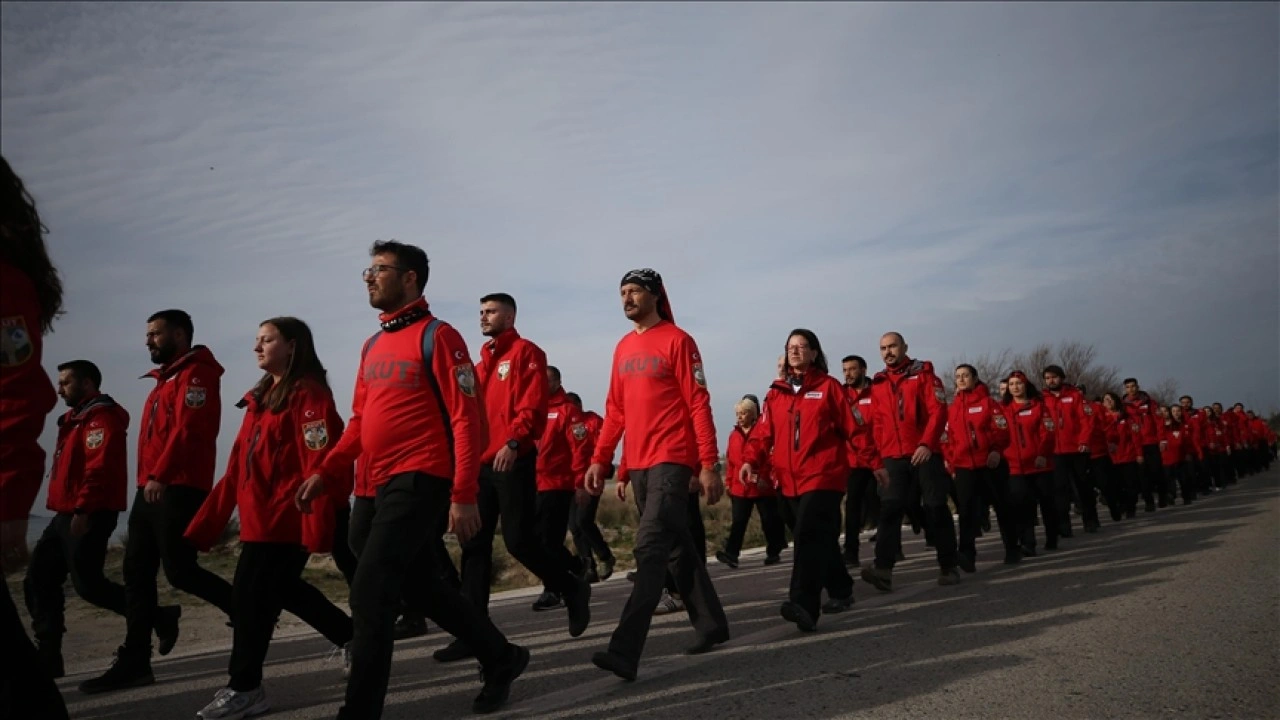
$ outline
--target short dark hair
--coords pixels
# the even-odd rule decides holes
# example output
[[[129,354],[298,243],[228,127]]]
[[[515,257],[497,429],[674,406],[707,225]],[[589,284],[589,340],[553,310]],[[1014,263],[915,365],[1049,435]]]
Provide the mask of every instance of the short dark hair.
[[[1066,374],[1062,367],[1056,364],[1052,364],[1044,368],[1041,375],[1054,375],[1060,378],[1066,379]]]
[[[1191,395],[1182,395],[1179,399],[1180,402],[1183,399],[1187,399],[1193,405],[1194,405],[1194,401]]]
[[[582,401],[580,397],[577,393],[573,392],[566,393],[566,398],[568,401],[581,408],[582,406]]]
[[[429,261],[426,252],[418,247],[393,240],[384,241],[380,240],[374,242],[370,250],[370,256],[381,254],[391,254],[396,257],[398,265],[405,271],[414,272],[418,283],[418,288],[420,292],[424,290],[429,278]]]
[[[57,366],[57,371],[69,371],[81,380],[87,380],[91,382],[95,390],[101,388],[102,374],[99,368],[93,363],[87,360],[80,359],[65,362]]]
[[[553,377],[556,382],[561,382],[562,378],[561,373],[557,367],[548,365],[547,369],[549,374]]]
[[[867,363],[861,356],[855,355],[848,355],[842,358],[842,363],[854,362],[860,367],[865,370],[867,367]]]
[[[1137,386],[1138,382],[1136,378],[1131,377],[1123,380],[1121,385],[1127,385],[1131,383],[1136,384]]]
[[[509,294],[505,293],[491,293],[484,296],[480,299],[480,304],[495,302],[509,307],[512,311],[516,311],[517,307],[515,299]]]
[[[147,320],[148,323],[159,321],[163,321],[167,327],[171,327],[181,329],[185,332],[188,341],[192,341],[194,329],[192,319],[188,313],[179,309],[166,309],[152,314]]]

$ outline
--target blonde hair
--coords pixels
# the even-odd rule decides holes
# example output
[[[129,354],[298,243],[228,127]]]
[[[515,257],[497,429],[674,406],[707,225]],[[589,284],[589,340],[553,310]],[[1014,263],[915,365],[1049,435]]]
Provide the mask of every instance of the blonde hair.
[[[749,399],[743,398],[736,403],[734,407],[735,412],[746,408],[753,414],[751,415],[758,417],[759,413],[757,409],[756,404]]]

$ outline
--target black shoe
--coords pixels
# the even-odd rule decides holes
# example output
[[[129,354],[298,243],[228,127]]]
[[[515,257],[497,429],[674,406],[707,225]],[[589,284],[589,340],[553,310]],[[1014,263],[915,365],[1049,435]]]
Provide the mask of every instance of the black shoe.
[[[54,679],[65,677],[65,668],[60,649],[60,643],[56,642],[50,643],[40,643],[37,648],[37,662],[40,668],[45,674]]]
[[[843,554],[843,561],[846,568],[860,567],[861,565],[857,551],[851,552],[846,550]]]
[[[808,612],[797,604],[792,602],[786,602],[781,605],[780,609],[780,613],[783,618],[789,622],[795,623],[800,631],[811,632],[816,629],[816,622]]]
[[[428,633],[426,618],[420,615],[406,613],[401,616],[394,625],[393,636],[395,640],[401,640],[424,636]]]
[[[966,573],[972,573],[976,572],[976,555],[972,553],[962,551],[957,554],[957,566]]]
[[[508,700],[512,683],[527,669],[531,654],[526,648],[512,644],[509,647],[509,655],[501,665],[492,669],[482,668],[482,674],[484,685],[480,693],[473,701],[473,713],[480,714],[490,713],[502,707]]]
[[[590,610],[591,584],[582,580],[573,594],[565,598],[565,602],[569,617],[569,630],[571,637],[579,637],[585,631],[589,624],[591,615]]]
[[[101,676],[84,681],[79,686],[80,693],[94,694],[149,685],[155,682],[149,660],[150,648],[141,652],[131,651],[121,646],[115,653],[115,658],[106,672]]]
[[[941,586],[949,586],[959,584],[960,580],[960,576],[955,567],[945,568],[940,569],[939,577],[937,583]]]
[[[626,579],[630,582],[634,583],[637,574],[635,570],[627,572]]]
[[[1136,509],[1131,509],[1126,511],[1125,516],[1128,519],[1134,519],[1136,516]]]
[[[1005,555],[1003,563],[1006,565],[1012,565],[1019,564],[1022,559],[1022,552],[1020,548],[1014,548],[1012,549],[1007,549]]]
[[[472,651],[461,639],[455,639],[451,644],[434,652],[432,657],[437,661],[443,663],[454,662],[475,657]]]
[[[771,555],[766,555],[764,562],[764,566],[769,566],[777,564],[781,562],[780,555],[775,554]]]
[[[1147,502],[1144,506],[1144,511],[1148,513],[1153,512],[1157,509],[1154,502]]]
[[[729,640],[729,633],[727,629],[722,629],[706,636],[701,636],[696,644],[686,649],[684,654],[693,655],[703,654],[712,650],[715,646],[723,643]]]
[[[1055,538],[1046,541],[1044,547],[1045,550],[1058,550],[1058,540]]]
[[[1166,508],[1170,504],[1168,498],[1163,496],[1159,499],[1158,504],[1158,508]]]
[[[614,571],[615,561],[611,558],[601,563],[603,569],[598,573],[600,581],[606,581],[611,577]]]
[[[600,580],[600,578],[596,567],[590,567],[583,575],[583,579],[592,584],[597,584]]]
[[[732,569],[737,569],[739,565],[737,557],[730,556],[725,551],[721,550],[716,552],[715,556],[718,561]]]
[[[1074,537],[1073,532],[1071,528],[1067,528],[1060,531],[1059,537],[1064,538],[1070,538]]]
[[[559,607],[563,604],[562,599],[558,594],[545,590],[532,605],[532,610],[538,612],[550,610]],[[583,582],[587,582],[584,578]]]
[[[896,561],[899,562],[905,561],[906,557],[900,545],[896,553]]]
[[[1099,532],[1100,528],[1099,524],[1093,523],[1095,524],[1085,525],[1085,532],[1089,534],[1095,534]]]
[[[608,651],[593,653],[592,661],[598,668],[612,672],[619,677],[628,681],[635,681],[637,674],[637,667],[620,656]]]
[[[176,644],[180,633],[179,619],[182,611],[179,605],[159,607],[154,629],[157,641],[157,650],[159,655],[164,656],[169,654]]]
[[[1035,545],[1028,545],[1024,544],[1021,548],[1021,553],[1023,557],[1037,557],[1037,552]]]
[[[1117,510],[1111,510],[1111,516],[1114,522],[1119,522],[1123,518],[1123,514],[1120,510],[1116,509]]]
[[[862,568],[860,575],[863,580],[871,584],[882,592],[892,592],[892,570],[879,568],[872,566]]]
[[[821,607],[822,614],[837,614],[845,611],[853,607],[855,603],[854,597],[851,593],[847,598],[829,598],[827,602]]]

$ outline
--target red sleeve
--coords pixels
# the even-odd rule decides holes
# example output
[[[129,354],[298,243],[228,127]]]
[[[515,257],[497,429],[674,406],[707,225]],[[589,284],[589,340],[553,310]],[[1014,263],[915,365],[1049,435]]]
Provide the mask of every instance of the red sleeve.
[[[85,429],[84,474],[74,507],[92,511],[108,507],[113,493],[110,484],[128,482],[121,474],[112,472],[119,469],[127,476],[126,428],[114,411],[96,411]],[[102,432],[101,442],[89,443],[90,433]]]
[[[352,403],[352,415],[341,435],[341,437],[323,459],[316,471],[324,477],[327,484],[342,486],[345,483],[356,461],[362,453],[361,432],[361,420],[366,397],[366,387],[362,375],[363,360],[358,368]]]
[[[567,439],[571,452],[572,460],[571,464],[575,490],[584,488],[585,473],[590,464],[591,444],[590,439],[591,431],[587,425],[585,416],[575,412],[567,425]]]
[[[954,462],[955,450],[953,446],[954,444],[949,419],[944,427],[941,444],[941,451],[945,464],[949,467],[954,467]]]
[[[453,436],[453,447],[455,461],[452,494],[452,502],[469,505],[476,502],[481,457],[487,441],[487,431],[480,402],[477,398],[475,372],[466,344],[456,329],[449,325],[442,325],[437,329],[433,353],[433,366],[449,416],[449,423]]]
[[[179,385],[179,399],[174,410],[174,431],[168,437],[149,479],[167,485],[190,456],[199,456],[201,451],[195,450],[192,446],[218,433],[221,418],[220,377],[206,367],[196,364],[180,372],[172,382]],[[193,407],[181,398],[186,398],[186,390],[193,387],[205,389],[206,401],[198,407]]]
[[[941,381],[933,372],[922,373],[921,380],[927,382],[928,387],[920,387],[919,390],[924,396],[923,400],[928,414],[928,421],[921,435],[920,444],[929,448],[931,452],[941,452],[941,438],[947,419],[947,404],[945,400],[945,389]]]
[[[1056,432],[1051,413],[1047,404],[1042,404],[1041,413],[1041,421],[1040,446],[1038,450],[1038,455],[1050,459],[1054,457],[1056,445]]]
[[[294,430],[294,451],[299,459],[298,475],[282,479],[295,489],[305,479],[320,472],[324,459],[339,441],[343,433],[343,425],[331,392],[322,386],[310,383],[298,386],[290,405]],[[301,542],[311,553],[331,552],[336,524],[336,502],[345,502],[351,493],[354,482],[354,467],[348,467],[316,502],[310,513],[301,516]]]
[[[992,449],[1002,454],[1008,447],[1011,441],[1007,418],[1004,415],[1001,408],[995,401],[988,399],[987,404],[991,417],[990,428]]]
[[[845,445],[847,449],[851,440],[859,429],[853,418],[851,400],[841,384],[833,379],[828,384],[831,389],[828,393],[839,431]]]
[[[682,391],[692,419],[699,457],[703,468],[712,468],[719,462],[719,453],[710,400],[700,353],[694,340],[687,334],[679,333],[673,353],[673,368]]]
[[[611,464],[625,426],[625,412],[621,382],[618,372],[617,350],[615,349],[612,365],[610,383],[605,402],[605,413],[592,455],[592,464]],[[625,457],[620,458],[620,464],[625,463]]]
[[[511,373],[514,385],[514,414],[508,430],[508,438],[513,439],[522,445],[538,440],[545,425],[548,412],[549,388],[546,369],[547,363],[545,353],[531,343],[523,343],[524,351],[515,361]]]
[[[771,401],[774,397],[774,391],[770,390],[762,404],[760,416],[748,435],[743,447],[743,462],[752,466],[753,471],[759,474],[768,458],[774,444],[773,427],[770,409]]]
[[[234,441],[228,461],[226,472],[221,480],[216,483],[196,514],[189,523],[183,536],[199,550],[208,551],[221,535],[237,505],[237,493],[239,478],[238,469],[243,466],[241,459],[243,455],[242,439],[246,429],[252,426],[252,415],[246,412],[241,430]]]
[[[1082,447],[1089,448],[1092,433],[1091,420],[1093,416],[1085,411],[1088,401],[1082,394],[1077,394],[1076,400],[1073,404],[1073,412],[1077,421],[1079,430],[1075,444],[1075,451]]]

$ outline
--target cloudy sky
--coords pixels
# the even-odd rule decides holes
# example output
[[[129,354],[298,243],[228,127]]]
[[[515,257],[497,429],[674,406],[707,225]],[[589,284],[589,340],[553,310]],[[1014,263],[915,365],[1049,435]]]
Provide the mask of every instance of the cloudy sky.
[[[223,392],[234,399],[258,377],[250,347],[259,320],[292,313],[312,323],[342,407],[348,404],[360,343],[377,326],[359,278],[372,240],[391,237],[425,246],[432,261],[428,298],[478,349],[477,300],[484,292],[510,291],[521,303],[518,324],[593,408],[602,406],[613,345],[628,329],[615,292],[625,269],[650,265],[665,275],[678,319],[702,345],[722,439],[741,393],[763,391],[791,327],[815,329],[833,360],[852,351],[874,359],[881,332],[901,329],[915,354],[945,366],[958,357],[1067,339],[1097,344],[1105,361],[1150,383],[1172,376],[1199,401],[1245,402],[1264,410],[1280,409],[1279,13],[1276,4],[498,4],[6,4],[0,29],[0,148],[35,194],[68,289],[66,315],[47,342],[46,367],[77,356],[100,363],[108,390],[138,419],[147,390],[144,318],[161,307],[184,307],[227,370]],[[227,402],[219,446],[224,461],[240,418]]]

